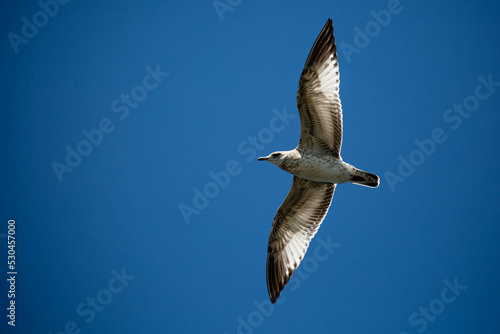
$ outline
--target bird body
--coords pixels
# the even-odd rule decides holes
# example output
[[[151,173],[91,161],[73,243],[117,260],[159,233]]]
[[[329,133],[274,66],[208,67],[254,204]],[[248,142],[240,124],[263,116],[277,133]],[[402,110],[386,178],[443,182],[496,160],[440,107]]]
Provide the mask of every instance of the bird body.
[[[352,183],[376,188],[379,184],[379,176],[362,171],[343,161],[340,155],[342,140],[342,110],[339,94],[339,74],[332,20],[329,19],[318,36],[309,54],[300,78],[297,96],[297,102],[301,124],[301,133],[298,146],[294,150],[286,151],[279,151],[258,159],[271,162],[285,171],[294,175],[291,189],[275,215],[269,239],[266,272],[268,290],[271,302],[275,303],[284,287],[302,260],[312,239],[318,230],[328,211],[337,183]]]
[[[367,186],[376,187],[378,184],[377,176],[373,174],[365,172],[345,162],[341,159],[329,154],[319,154],[295,149],[290,151],[276,152],[267,157],[262,157],[258,160],[266,160],[271,162],[285,171],[302,178],[313,181],[339,184],[342,183],[353,183]],[[271,156],[279,152],[279,156]]]

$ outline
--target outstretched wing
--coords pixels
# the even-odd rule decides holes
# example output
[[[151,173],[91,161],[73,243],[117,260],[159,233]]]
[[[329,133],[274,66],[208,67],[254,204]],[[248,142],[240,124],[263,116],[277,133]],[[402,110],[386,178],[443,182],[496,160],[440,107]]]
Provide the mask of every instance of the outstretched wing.
[[[340,158],[342,138],[342,110],[339,95],[339,69],[337,59],[335,40],[333,30],[332,20],[329,19],[316,40],[309,54],[300,78],[297,96],[297,102],[301,123],[301,134],[298,149],[310,151],[317,153],[329,153]]]
[[[294,176],[291,190],[278,210],[274,219],[268,245],[267,268],[267,283],[270,300],[275,303],[284,287],[304,257],[310,241],[314,236],[327,213],[334,193],[335,184],[315,182]]]

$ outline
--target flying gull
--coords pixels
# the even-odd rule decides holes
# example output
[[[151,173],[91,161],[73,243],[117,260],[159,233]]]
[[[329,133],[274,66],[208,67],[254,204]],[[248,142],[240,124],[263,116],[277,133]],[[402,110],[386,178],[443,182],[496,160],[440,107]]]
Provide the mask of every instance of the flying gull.
[[[342,160],[340,155],[342,139],[342,110],[339,95],[339,72],[332,21],[329,19],[318,36],[309,54],[300,78],[297,96],[297,102],[301,125],[301,133],[298,145],[294,150],[275,152],[258,160],[269,161],[285,171],[293,174],[293,184],[286,198],[276,213],[269,239],[266,271],[268,291],[272,303],[276,302],[281,292],[302,260],[311,241],[325,217],[330,206],[336,185],[340,183],[352,183],[375,188],[379,185],[379,176],[358,169]]]

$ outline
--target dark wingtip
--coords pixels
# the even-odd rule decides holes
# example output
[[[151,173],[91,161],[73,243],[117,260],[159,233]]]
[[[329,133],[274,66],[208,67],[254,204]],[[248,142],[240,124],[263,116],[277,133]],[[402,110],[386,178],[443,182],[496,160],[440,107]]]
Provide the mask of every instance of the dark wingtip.
[[[291,270],[287,273],[285,268],[278,263],[272,253],[268,252],[266,267],[266,277],[269,297],[272,304],[275,304],[280,296],[281,293],[289,281],[290,277],[295,273],[295,269]]]
[[[324,26],[321,31],[312,47],[305,63],[304,69],[305,67],[312,66],[317,63],[321,63],[328,57],[332,54],[336,55],[336,51],[335,38],[333,32],[333,22],[331,18],[329,18]]]
[[[325,27],[327,26],[331,26],[332,28],[332,32],[333,30],[333,22],[331,18],[329,18],[326,23],[325,26]]]

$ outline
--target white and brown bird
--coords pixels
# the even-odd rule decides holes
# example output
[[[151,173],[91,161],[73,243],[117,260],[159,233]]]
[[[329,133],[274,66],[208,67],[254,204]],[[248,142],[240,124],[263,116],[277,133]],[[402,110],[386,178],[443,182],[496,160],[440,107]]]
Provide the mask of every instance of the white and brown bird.
[[[342,110],[339,95],[339,70],[332,21],[329,19],[318,36],[309,54],[300,78],[297,96],[297,102],[301,125],[301,133],[298,146],[294,150],[277,152],[257,159],[268,161],[294,175],[292,186],[286,198],[276,213],[269,239],[266,271],[268,291],[272,303],[276,302],[281,292],[302,260],[312,239],[326,215],[330,206],[336,184],[341,183],[352,183],[376,188],[379,184],[379,176],[362,171],[343,161],[340,155],[342,139]]]

